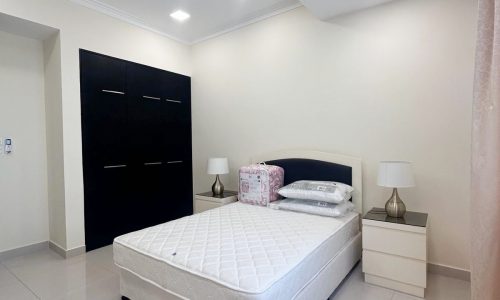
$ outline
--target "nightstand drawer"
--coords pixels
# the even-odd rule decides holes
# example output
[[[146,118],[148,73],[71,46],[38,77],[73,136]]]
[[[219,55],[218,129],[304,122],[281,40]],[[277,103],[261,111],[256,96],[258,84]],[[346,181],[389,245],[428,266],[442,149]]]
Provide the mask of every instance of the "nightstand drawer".
[[[426,234],[418,233],[413,232],[367,225],[363,225],[363,248],[370,250],[412,258],[426,261]]]
[[[367,250],[363,250],[363,272],[373,275],[390,279],[396,281],[425,288],[426,286],[426,262],[422,261],[388,254]]]

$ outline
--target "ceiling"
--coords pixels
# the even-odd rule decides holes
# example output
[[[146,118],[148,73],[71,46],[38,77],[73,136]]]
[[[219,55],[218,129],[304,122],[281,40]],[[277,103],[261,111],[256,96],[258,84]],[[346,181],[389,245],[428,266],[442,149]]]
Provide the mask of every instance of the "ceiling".
[[[351,13],[360,10],[383,4],[385,3],[395,1],[393,0],[301,0],[305,7],[311,11],[316,17],[322,20],[327,20],[337,16]]]
[[[72,1],[126,21],[169,37],[186,44],[193,44],[260,20],[300,6],[300,1],[296,0],[140,0],[72,0]],[[189,13],[192,17],[182,23],[173,19],[168,15],[179,9]]]
[[[140,0],[70,0],[77,3],[152,31],[186,44],[194,44],[227,32],[304,5],[313,14],[321,20],[329,19],[340,14],[344,14],[388,2],[393,0]],[[170,14],[179,9],[191,14],[191,18],[182,22],[171,19]]]

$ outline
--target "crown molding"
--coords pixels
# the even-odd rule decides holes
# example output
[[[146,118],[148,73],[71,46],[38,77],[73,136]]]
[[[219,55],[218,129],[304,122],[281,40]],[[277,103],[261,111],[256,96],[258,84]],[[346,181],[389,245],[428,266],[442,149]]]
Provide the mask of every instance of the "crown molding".
[[[70,0],[70,1],[83,6],[94,10],[109,16],[119,19],[123,21],[141,28],[163,36],[183,44],[186,45],[191,45],[191,42],[177,38],[162,31],[147,25],[142,19],[136,16],[118,9],[114,7],[96,0]]]
[[[184,40],[166,33],[163,31],[147,25],[145,21],[134,15],[121,10],[97,0],[69,0],[72,2],[94,10],[104,14],[118,19],[133,25],[171,39],[185,45],[191,46],[225,34],[264,20],[303,6],[302,3],[299,3],[288,6],[249,20],[237,25],[231,26],[230,28],[222,30],[199,39],[192,41]]]

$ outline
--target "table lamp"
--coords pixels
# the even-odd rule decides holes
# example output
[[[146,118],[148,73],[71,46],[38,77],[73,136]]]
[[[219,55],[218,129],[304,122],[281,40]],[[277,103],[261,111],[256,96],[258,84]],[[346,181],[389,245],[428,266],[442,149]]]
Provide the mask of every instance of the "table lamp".
[[[207,169],[207,173],[211,175],[216,175],[216,178],[214,183],[212,186],[212,190],[213,196],[219,196],[223,195],[224,189],[224,187],[219,177],[220,174],[229,174],[228,159],[226,158],[209,158],[208,163]]]
[[[394,189],[392,195],[386,203],[385,208],[387,215],[391,217],[400,218],[404,216],[406,212],[406,206],[400,198],[398,194],[397,188],[406,188],[415,186],[413,174],[410,162],[402,161],[382,161],[379,163],[378,178],[378,185],[384,187],[389,187]]]

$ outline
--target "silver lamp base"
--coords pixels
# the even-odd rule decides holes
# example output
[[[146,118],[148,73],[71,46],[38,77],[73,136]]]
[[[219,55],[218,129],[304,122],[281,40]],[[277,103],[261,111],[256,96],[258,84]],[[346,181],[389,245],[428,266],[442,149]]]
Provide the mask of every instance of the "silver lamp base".
[[[216,175],[216,179],[213,185],[212,186],[212,190],[213,196],[219,196],[223,195],[224,190],[224,186],[220,180],[219,175]]]
[[[392,195],[386,203],[385,205],[385,209],[388,216],[398,218],[403,218],[406,212],[406,207],[402,200],[400,198],[397,191],[397,188],[393,188],[393,192]]]

